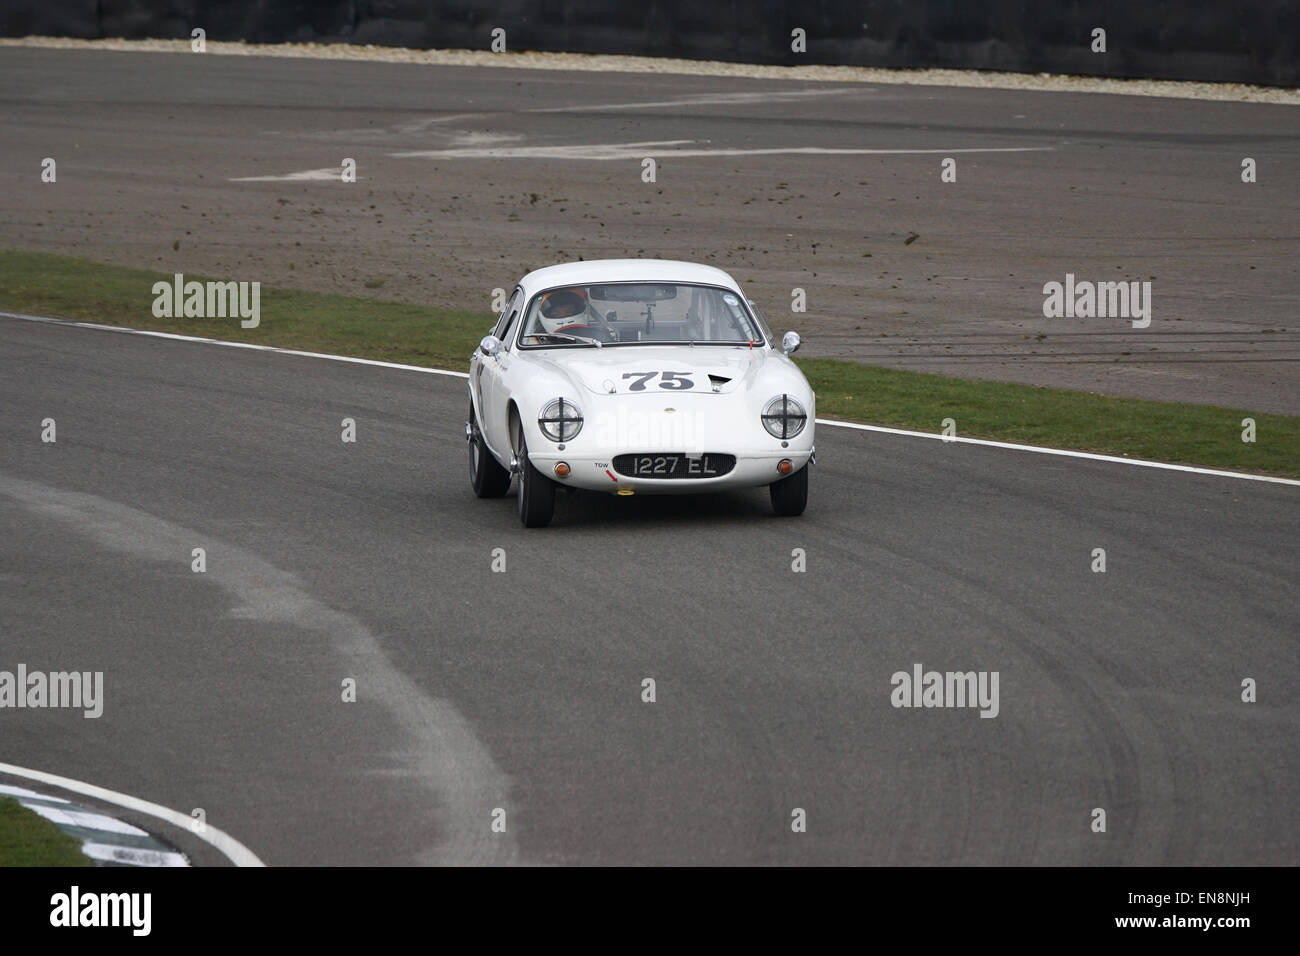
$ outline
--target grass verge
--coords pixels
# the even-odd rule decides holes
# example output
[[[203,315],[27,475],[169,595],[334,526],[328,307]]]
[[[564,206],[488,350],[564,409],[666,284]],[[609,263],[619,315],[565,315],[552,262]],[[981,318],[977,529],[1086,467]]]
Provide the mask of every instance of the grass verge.
[[[937,433],[944,418],[952,418],[960,435],[1300,478],[1300,417],[1264,414],[1242,409],[1108,397],[1084,392],[964,379],[822,359],[800,359],[800,364],[817,393],[818,415]],[[492,324],[491,315],[327,294],[262,287],[260,327],[244,330],[237,319],[157,318],[152,315],[153,284],[172,275],[112,266],[48,253],[0,250],[0,309],[434,367],[466,370],[469,355]],[[1242,442],[1243,418],[1256,420],[1256,442]]]
[[[91,866],[91,861],[81,853],[79,841],[61,831],[53,824],[9,797],[0,797],[0,867],[76,867]]]

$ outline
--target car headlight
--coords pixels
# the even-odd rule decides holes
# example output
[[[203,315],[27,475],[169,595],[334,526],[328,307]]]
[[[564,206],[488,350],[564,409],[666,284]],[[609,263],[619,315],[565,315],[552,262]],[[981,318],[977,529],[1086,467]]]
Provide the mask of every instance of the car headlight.
[[[763,425],[770,434],[779,439],[789,439],[798,435],[806,427],[807,415],[802,405],[791,396],[784,394],[774,398],[764,407],[761,417]]]
[[[576,437],[582,429],[584,420],[580,408],[572,402],[561,397],[550,401],[544,408],[538,419],[539,426],[546,437],[555,442],[567,442]]]

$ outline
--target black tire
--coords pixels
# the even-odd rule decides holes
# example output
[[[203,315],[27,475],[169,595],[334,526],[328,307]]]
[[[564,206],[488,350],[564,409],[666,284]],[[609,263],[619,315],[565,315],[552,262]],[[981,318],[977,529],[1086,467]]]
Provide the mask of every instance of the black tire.
[[[524,526],[529,528],[546,527],[553,519],[556,485],[531,465],[521,424],[516,420],[514,424],[514,452],[519,464],[518,487],[518,508],[520,519]]]
[[[510,488],[511,476],[509,470],[499,464],[485,444],[477,421],[473,404],[471,399],[469,414],[471,433],[468,443],[469,447],[470,475],[471,485],[478,498],[499,498],[504,496]]]
[[[801,515],[806,510],[810,466],[806,465],[797,472],[773,483],[769,486],[772,508],[778,516],[792,517]]]

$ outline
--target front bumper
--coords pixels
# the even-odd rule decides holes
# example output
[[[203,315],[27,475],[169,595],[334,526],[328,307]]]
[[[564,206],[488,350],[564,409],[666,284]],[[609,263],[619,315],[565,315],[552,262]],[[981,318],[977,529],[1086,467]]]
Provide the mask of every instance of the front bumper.
[[[625,476],[614,471],[612,463],[614,453],[597,458],[579,457],[551,449],[535,452],[530,448],[529,460],[536,469],[559,485],[614,494],[687,494],[763,486],[786,477],[778,469],[779,462],[786,458],[791,461],[790,475],[808,465],[814,451],[812,447],[746,453],[726,448],[709,450],[736,455],[736,466],[724,476],[657,479]],[[560,461],[569,465],[569,474],[565,477],[556,476],[555,467]]]

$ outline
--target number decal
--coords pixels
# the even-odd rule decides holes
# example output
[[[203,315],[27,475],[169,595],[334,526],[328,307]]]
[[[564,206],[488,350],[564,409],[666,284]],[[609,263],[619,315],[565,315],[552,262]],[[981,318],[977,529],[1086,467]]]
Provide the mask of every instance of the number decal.
[[[624,380],[631,378],[636,380],[629,386],[629,391],[642,391],[646,389],[647,383],[657,375],[661,377],[659,387],[663,389],[676,390],[685,390],[693,388],[693,380],[688,377],[688,373],[666,372],[627,372],[622,374]]]

